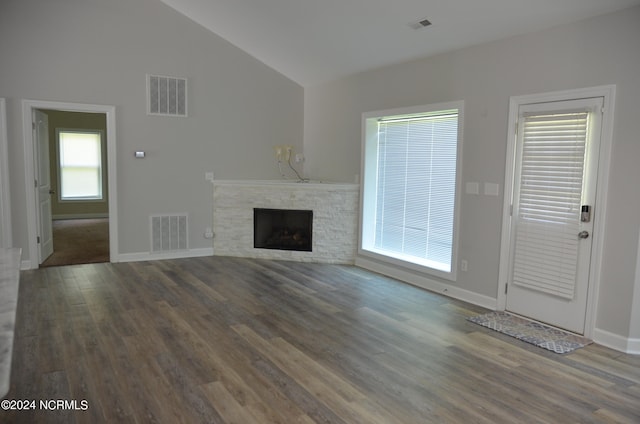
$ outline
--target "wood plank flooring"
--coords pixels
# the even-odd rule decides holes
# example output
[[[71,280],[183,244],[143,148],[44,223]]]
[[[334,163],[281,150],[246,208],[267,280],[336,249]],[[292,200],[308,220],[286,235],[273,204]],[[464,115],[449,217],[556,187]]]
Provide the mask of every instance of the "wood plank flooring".
[[[7,400],[77,400],[71,408],[0,411],[1,423],[367,423],[541,423],[640,422],[640,356],[625,355],[594,344],[563,357],[469,323],[465,318],[485,311],[481,308],[434,294],[354,267],[217,257],[131,263],[74,265],[22,272],[11,387]]]

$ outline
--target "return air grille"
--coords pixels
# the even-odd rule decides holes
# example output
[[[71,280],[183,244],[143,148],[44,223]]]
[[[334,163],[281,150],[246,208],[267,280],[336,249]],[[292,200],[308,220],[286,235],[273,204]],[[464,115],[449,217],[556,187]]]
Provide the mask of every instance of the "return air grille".
[[[151,75],[147,75],[147,92],[148,114],[153,115],[187,117],[187,80],[182,78],[170,77]]]
[[[188,247],[187,236],[188,232],[187,227],[187,214],[179,215],[154,215],[150,216],[151,234],[151,252],[153,253],[182,250],[186,250]]]

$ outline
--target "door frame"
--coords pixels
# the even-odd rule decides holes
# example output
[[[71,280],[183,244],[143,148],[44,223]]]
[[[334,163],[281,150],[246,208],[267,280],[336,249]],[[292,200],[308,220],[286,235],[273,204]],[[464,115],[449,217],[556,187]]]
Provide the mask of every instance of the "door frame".
[[[117,183],[116,148],[116,123],[115,106],[48,101],[30,100],[22,100],[23,120],[24,162],[27,209],[28,245],[30,269],[35,269],[39,268],[38,259],[37,232],[37,212],[36,197],[34,187],[35,176],[32,122],[32,112],[36,109],[44,109],[90,113],[102,113],[106,115],[107,162],[108,176],[109,228],[110,262],[117,262],[119,257],[118,246]]]
[[[603,97],[604,108],[602,118],[600,154],[597,174],[596,199],[594,206],[595,215],[589,273],[590,277],[587,298],[584,337],[592,337],[595,326],[601,277],[602,257],[606,216],[607,193],[613,136],[613,123],[616,85],[601,86],[571,90],[565,90],[531,95],[511,96],[509,103],[509,110],[503,210],[499,273],[497,300],[497,310],[505,310],[507,297],[506,290],[509,278],[511,239],[511,213],[513,201],[513,188],[515,169],[516,124],[520,105],[535,103],[541,103],[595,97]]]
[[[5,98],[0,98],[0,247],[13,247],[12,236],[11,213],[10,185],[9,176],[8,147],[6,111],[6,102]]]

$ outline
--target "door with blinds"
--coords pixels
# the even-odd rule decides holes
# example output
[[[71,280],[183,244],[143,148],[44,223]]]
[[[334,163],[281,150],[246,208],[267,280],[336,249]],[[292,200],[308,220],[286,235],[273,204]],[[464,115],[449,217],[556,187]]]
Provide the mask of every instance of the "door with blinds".
[[[598,211],[594,211],[603,101],[602,97],[569,101],[520,105],[518,117],[512,207],[509,283],[507,287],[506,310],[580,334],[584,334],[593,230]]]

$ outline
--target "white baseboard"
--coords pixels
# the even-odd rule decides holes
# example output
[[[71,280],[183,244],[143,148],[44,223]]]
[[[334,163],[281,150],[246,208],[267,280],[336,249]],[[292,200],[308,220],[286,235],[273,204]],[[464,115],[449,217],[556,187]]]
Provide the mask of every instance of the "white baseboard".
[[[640,355],[640,339],[628,339],[626,354],[627,353],[629,354]]]
[[[158,253],[144,252],[120,254],[116,258],[112,258],[112,262],[130,262],[147,261],[171,259],[175,259],[195,257],[213,256],[213,248],[200,248],[198,249],[192,249]]]
[[[148,261],[170,259],[174,259],[194,257],[198,257],[213,256],[213,248],[200,248],[198,249],[192,249],[181,251],[177,251],[158,253],[143,252],[124,254],[120,254],[115,257],[111,257],[111,262],[129,262]],[[25,270],[38,269],[39,266],[30,260],[23,260],[21,263],[21,270]]]
[[[357,257],[355,265],[359,267],[383,274],[421,288],[453,298],[460,300],[492,310],[497,309],[497,299],[486,296],[456,287],[450,284],[445,284],[417,274],[362,257]]]
[[[108,213],[90,213],[88,214],[65,214],[53,215],[52,218],[54,220],[58,220],[79,219],[90,219],[107,218],[109,217]]]
[[[640,339],[632,339],[597,328],[593,332],[593,341],[598,344],[615,350],[629,354],[640,354]]]

